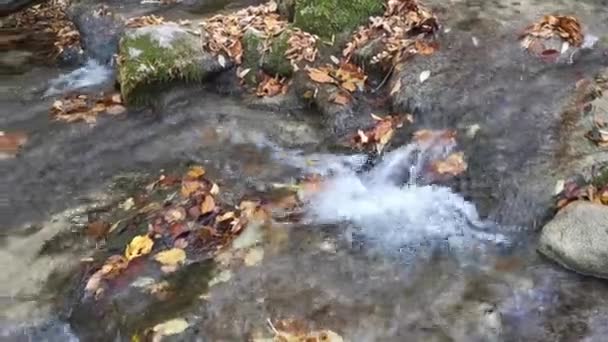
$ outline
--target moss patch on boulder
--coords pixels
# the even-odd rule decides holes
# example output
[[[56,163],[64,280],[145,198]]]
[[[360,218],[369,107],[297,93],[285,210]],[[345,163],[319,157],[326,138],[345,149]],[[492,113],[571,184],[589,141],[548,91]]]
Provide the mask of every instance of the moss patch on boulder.
[[[250,28],[243,36],[243,45],[244,51],[243,68],[252,69],[245,77],[245,81],[250,84],[256,84],[258,73],[260,70],[272,76],[277,75],[284,77],[290,77],[294,71],[290,61],[284,56],[289,47],[288,41],[291,34],[291,30],[286,30],[279,35],[275,37],[270,38],[270,42],[266,42],[267,38],[263,37],[261,33]]]
[[[369,17],[374,16],[381,15],[384,10],[383,1],[379,0],[300,0],[296,2],[294,22],[295,26],[300,28],[305,31],[324,37],[331,37],[332,35],[351,30],[368,21]]]
[[[119,54],[118,79],[121,85],[122,98],[128,103],[137,105],[146,103],[146,91],[160,84],[176,81],[199,82],[206,76],[206,71],[201,66],[204,55],[199,39],[193,35],[175,25],[159,25],[139,28],[128,32],[121,40],[119,48]]]

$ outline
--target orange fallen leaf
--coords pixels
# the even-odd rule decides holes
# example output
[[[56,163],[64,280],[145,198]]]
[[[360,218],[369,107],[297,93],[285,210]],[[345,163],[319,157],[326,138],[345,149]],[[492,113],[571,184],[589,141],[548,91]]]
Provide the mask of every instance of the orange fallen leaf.
[[[464,159],[464,152],[458,152],[450,155],[444,160],[436,161],[432,163],[432,168],[434,172],[440,175],[447,175],[456,176],[464,172],[467,168],[467,164]]]
[[[336,80],[332,77],[329,74],[329,70],[328,70],[324,68],[308,68],[308,75],[310,79],[317,83],[326,84],[335,84]]]

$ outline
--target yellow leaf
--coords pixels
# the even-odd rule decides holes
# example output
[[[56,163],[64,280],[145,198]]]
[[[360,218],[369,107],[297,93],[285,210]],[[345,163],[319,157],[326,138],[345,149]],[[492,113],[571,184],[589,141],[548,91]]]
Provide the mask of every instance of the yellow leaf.
[[[149,254],[151,251],[154,243],[152,239],[146,235],[141,235],[133,238],[133,239],[126,248],[125,252],[125,256],[129,261],[141,256]]]
[[[207,195],[201,205],[201,214],[204,214],[202,215],[209,213],[213,211],[215,207],[215,202],[212,196],[211,195]]]
[[[190,326],[186,320],[180,318],[178,319],[174,319],[155,325],[152,330],[158,335],[163,336],[168,336],[178,334],[186,330]]]
[[[202,166],[192,166],[187,173],[187,176],[194,179],[201,177],[201,176],[205,175],[206,171],[205,170]]]
[[[183,181],[182,184],[181,191],[181,195],[186,198],[187,198],[192,194],[201,188],[201,183],[197,181]]]
[[[211,186],[210,194],[214,195],[218,195],[220,191],[220,190],[219,186],[215,183],[213,183],[212,188]]]
[[[186,254],[184,250],[179,248],[173,248],[168,250],[160,252],[154,256],[154,260],[164,265],[176,265],[184,263],[186,258]]]

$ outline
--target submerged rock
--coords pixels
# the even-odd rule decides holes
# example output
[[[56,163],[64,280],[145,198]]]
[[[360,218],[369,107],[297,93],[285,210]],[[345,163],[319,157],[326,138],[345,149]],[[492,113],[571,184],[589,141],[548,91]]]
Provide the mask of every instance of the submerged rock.
[[[608,278],[608,207],[588,202],[578,201],[567,206],[551,221],[543,228],[538,248],[541,253],[565,267],[581,274],[604,278]]]
[[[121,85],[121,92],[124,100],[131,104],[144,104],[152,101],[152,97],[155,89],[162,85],[176,81],[195,82],[200,82],[209,76],[230,67],[231,63],[228,58],[216,57],[204,51],[200,38],[192,33],[174,24],[154,25],[127,31],[120,43],[119,54],[118,79]]]

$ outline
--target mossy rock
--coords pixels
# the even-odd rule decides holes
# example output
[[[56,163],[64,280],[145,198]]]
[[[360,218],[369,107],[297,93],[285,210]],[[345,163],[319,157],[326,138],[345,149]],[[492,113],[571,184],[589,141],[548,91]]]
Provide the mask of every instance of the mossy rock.
[[[297,0],[295,7],[295,11],[294,24],[303,30],[324,37],[330,37],[345,31],[350,31],[367,22],[371,16],[381,15],[384,10],[383,1],[379,0]]]
[[[270,75],[278,75],[284,77],[290,77],[293,73],[293,68],[289,60],[284,56],[289,47],[288,41],[291,34],[291,30],[286,30],[276,37],[271,37],[269,43],[266,43],[266,38],[258,31],[251,29],[244,34],[243,41],[244,55],[243,64],[243,68],[248,68],[252,70],[245,76],[245,81],[250,84],[257,84],[258,72],[261,70]],[[268,49],[264,48],[268,45]]]
[[[155,92],[164,85],[179,82],[202,82],[210,73],[224,69],[227,65],[220,66],[218,61],[203,50],[202,45],[199,38],[176,25],[168,24],[138,28],[127,32],[120,42],[119,51],[118,81],[120,82],[123,99],[130,105],[139,105],[148,104],[155,96]]]

